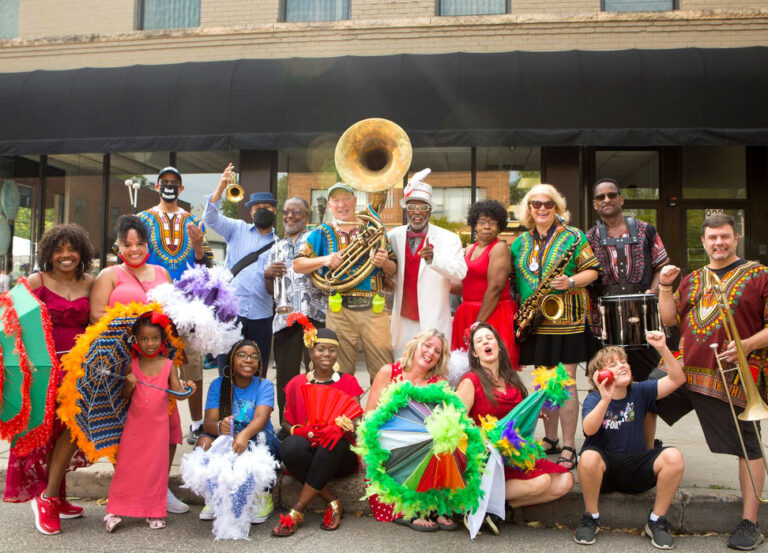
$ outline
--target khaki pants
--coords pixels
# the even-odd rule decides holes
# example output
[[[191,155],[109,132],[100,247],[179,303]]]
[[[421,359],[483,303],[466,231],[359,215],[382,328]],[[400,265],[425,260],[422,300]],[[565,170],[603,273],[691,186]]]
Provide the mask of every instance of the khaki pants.
[[[382,366],[393,362],[393,356],[389,314],[385,312],[376,314],[372,310],[358,311],[352,311],[344,307],[338,312],[328,311],[326,315],[326,326],[337,333],[339,340],[338,361],[343,372],[354,374],[357,357],[357,342],[362,339],[367,368],[371,382]]]

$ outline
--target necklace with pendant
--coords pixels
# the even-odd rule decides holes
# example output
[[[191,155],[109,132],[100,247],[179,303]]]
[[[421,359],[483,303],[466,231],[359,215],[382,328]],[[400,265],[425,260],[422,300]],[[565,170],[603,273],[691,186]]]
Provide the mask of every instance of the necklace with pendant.
[[[537,272],[540,266],[538,261],[538,257],[540,246],[537,240],[534,247],[533,254],[533,258],[529,264],[529,270],[532,272]]]

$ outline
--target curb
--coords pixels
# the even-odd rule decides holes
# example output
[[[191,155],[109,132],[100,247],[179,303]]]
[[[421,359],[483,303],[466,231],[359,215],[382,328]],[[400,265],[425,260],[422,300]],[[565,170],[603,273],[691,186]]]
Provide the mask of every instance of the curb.
[[[698,534],[707,532],[730,533],[742,516],[740,494],[732,490],[712,490],[685,488],[678,491],[667,515],[671,528],[677,532]],[[614,493],[602,495],[600,501],[601,522],[608,528],[642,528],[653,505],[655,494],[652,490],[636,495]],[[515,509],[514,520],[520,524],[535,520],[545,526],[563,525],[570,528],[576,527],[584,510],[580,489],[577,484],[566,496],[555,502],[529,507]],[[70,496],[94,499],[107,497],[112,475],[112,470],[81,469],[67,474],[67,489]],[[366,493],[362,473],[332,481],[331,487],[348,510],[370,515],[368,502],[360,500]],[[276,509],[285,511],[298,496],[301,486],[294,478],[281,473],[274,488],[273,493]],[[173,474],[169,483],[177,497],[188,504],[201,505],[202,499],[182,486],[181,475]],[[759,525],[768,529],[768,514],[764,508],[759,518]],[[324,503],[317,497],[309,506],[310,509],[323,509]],[[3,492],[6,470],[2,468],[0,475]]]

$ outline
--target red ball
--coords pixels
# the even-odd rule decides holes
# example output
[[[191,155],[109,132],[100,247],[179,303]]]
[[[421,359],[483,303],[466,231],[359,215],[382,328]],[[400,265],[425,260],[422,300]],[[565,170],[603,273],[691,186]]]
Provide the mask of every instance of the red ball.
[[[598,371],[598,382],[602,384],[602,383],[609,384],[613,381],[614,376],[612,371],[606,369]]]

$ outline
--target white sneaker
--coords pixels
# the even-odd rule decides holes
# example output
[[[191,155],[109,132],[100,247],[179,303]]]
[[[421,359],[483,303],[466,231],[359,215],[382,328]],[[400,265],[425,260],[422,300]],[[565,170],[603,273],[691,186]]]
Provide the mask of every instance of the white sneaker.
[[[177,498],[168,487],[167,494],[167,513],[180,514],[185,513],[190,510],[189,506],[181,501]]]
[[[207,521],[212,520],[215,518],[213,510],[206,504],[203,508],[199,514],[199,519],[201,520],[205,520]]]
[[[265,522],[273,512],[273,501],[271,493],[265,492],[262,497],[263,499],[260,503],[260,505],[255,506],[252,512],[251,522],[254,524],[259,524]]]

